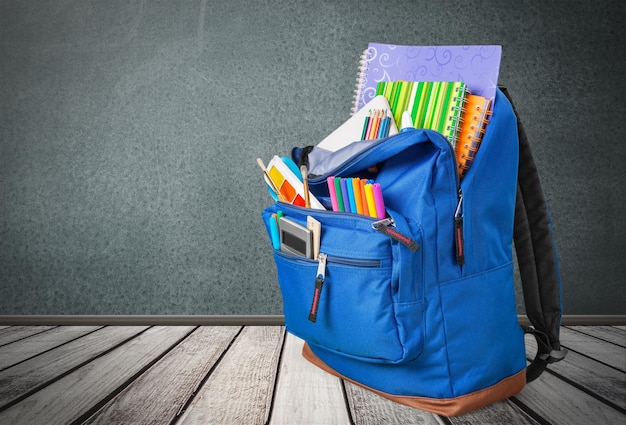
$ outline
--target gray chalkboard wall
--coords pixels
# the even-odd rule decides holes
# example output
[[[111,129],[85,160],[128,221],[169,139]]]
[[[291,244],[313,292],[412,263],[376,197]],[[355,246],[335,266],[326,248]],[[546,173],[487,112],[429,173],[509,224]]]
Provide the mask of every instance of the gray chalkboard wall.
[[[176,1],[4,0],[0,2],[0,314],[281,314],[282,307],[268,242],[259,214],[270,202],[254,158],[288,153],[291,147],[317,143],[348,117],[359,56],[369,41],[419,45],[500,44],[504,47],[499,83],[507,86],[525,123],[552,212],[560,258],[566,314],[626,314],[624,264],[626,256],[624,206],[626,57],[625,2],[619,1],[419,1]]]

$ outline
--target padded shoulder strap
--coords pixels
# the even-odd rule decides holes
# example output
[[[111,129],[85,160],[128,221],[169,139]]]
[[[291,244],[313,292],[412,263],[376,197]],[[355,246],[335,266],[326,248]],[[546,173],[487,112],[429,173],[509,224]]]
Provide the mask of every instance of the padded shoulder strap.
[[[549,364],[564,359],[566,352],[560,345],[559,336],[562,312],[561,297],[561,284],[556,251],[553,238],[552,226],[536,166],[531,152],[526,133],[510,96],[505,88],[501,89],[513,106],[517,119],[519,146],[519,165],[514,230],[514,238],[525,302],[526,313],[533,328],[524,329],[528,333],[532,333],[538,340],[538,354],[527,370],[527,381],[529,382],[537,378]]]

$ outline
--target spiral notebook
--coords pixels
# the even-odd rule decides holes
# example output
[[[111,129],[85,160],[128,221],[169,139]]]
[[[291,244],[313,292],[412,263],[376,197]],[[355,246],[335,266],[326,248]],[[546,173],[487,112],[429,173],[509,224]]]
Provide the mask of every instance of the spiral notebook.
[[[501,45],[447,46],[412,46],[369,43],[361,58],[352,110],[353,114],[358,111],[376,95],[377,84],[382,81],[417,81],[430,82],[463,81],[471,93],[481,96],[493,101],[497,85],[502,51]]]
[[[473,162],[482,141],[483,136],[491,114],[490,107],[490,100],[484,97],[470,94],[466,96],[465,105],[461,126],[460,127],[458,141],[455,148],[459,174],[461,178],[463,177]]]

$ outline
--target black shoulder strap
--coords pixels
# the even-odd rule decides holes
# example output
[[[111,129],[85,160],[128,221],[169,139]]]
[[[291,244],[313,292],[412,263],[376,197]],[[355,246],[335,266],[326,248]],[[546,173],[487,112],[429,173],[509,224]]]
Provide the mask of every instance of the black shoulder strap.
[[[567,351],[560,347],[559,336],[561,320],[561,285],[551,223],[536,165],[531,152],[526,133],[516,110],[513,106],[517,119],[519,142],[519,166],[514,228],[514,239],[525,301],[526,313],[532,326],[524,330],[534,335],[538,343],[537,355],[527,369],[527,382],[534,380],[544,371],[548,364],[563,360]],[[507,98],[513,103],[506,89],[500,88]]]

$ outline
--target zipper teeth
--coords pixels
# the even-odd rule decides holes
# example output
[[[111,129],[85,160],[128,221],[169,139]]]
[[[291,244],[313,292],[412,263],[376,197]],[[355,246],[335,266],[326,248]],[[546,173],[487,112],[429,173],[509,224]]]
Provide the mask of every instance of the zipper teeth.
[[[341,211],[335,211],[324,209],[313,209],[307,208],[287,203],[280,201],[276,202],[277,210],[284,209],[294,209],[299,212],[302,211],[302,214],[309,215],[321,215],[329,217],[330,219],[343,217],[344,218],[348,218],[362,220],[367,221],[371,227],[371,223],[381,220],[376,217],[373,217],[361,214],[351,212]]]
[[[353,266],[370,267],[374,268],[379,266],[380,268],[381,260],[375,259],[354,259],[346,257],[340,257],[327,254],[327,262],[337,264],[348,265]]]
[[[366,259],[343,257],[326,254],[326,262],[329,263],[350,266],[357,266],[371,268],[377,268],[381,266],[383,260],[377,259]],[[300,261],[313,264],[320,261],[317,259],[313,259],[285,253],[275,249],[275,253],[289,260]]]
[[[315,184],[324,182],[327,177],[330,176],[336,175],[337,172],[350,166],[354,163],[358,161],[364,156],[368,154],[370,150],[378,146],[388,139],[387,138],[383,138],[372,144],[360,152],[358,153],[356,157],[352,157],[337,166],[332,170],[328,171],[322,176],[314,178],[309,180],[309,183],[313,183]]]

